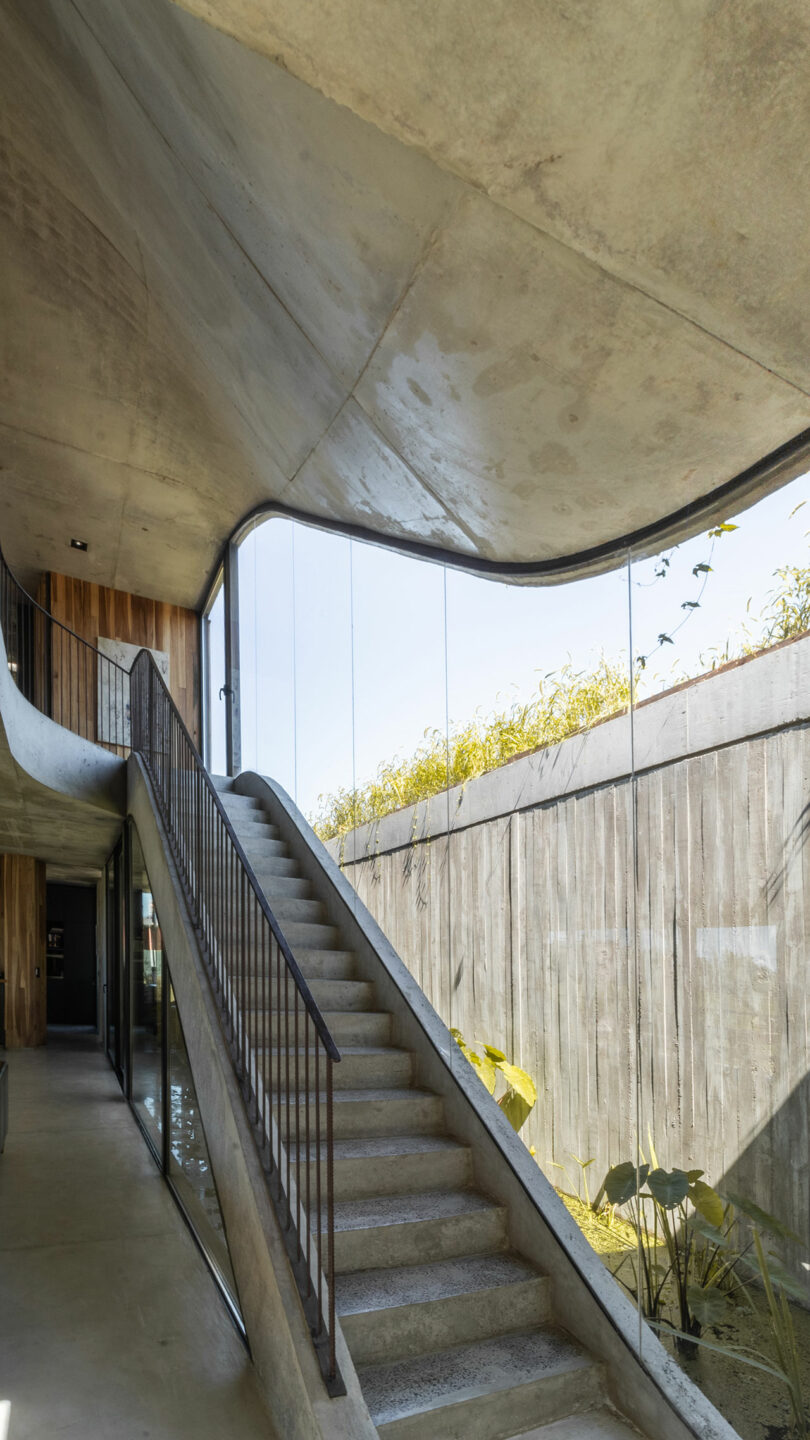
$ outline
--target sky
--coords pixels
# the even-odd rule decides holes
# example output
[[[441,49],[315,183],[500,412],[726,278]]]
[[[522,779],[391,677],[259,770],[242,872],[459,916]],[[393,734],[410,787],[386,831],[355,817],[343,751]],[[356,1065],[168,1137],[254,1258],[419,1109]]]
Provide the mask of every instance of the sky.
[[[777,567],[810,561],[810,476],[804,476],[747,510],[724,518],[739,527],[713,541],[706,534],[660,556],[599,576],[555,586],[514,586],[483,579],[284,520],[270,520],[257,527],[242,544],[239,561],[242,728],[242,764],[278,779],[310,818],[320,809],[319,796],[370,780],[381,763],[412,753],[428,729],[450,727],[532,697],[541,678],[570,662],[576,670],[592,670],[602,657],[629,664],[629,595],[633,613],[633,654],[648,656],[640,695],[650,694],[711,665],[712,651],[741,638],[744,624],[763,609]],[[224,708],[216,693],[224,681],[220,605],[212,616],[213,769],[224,768]],[[692,574],[697,564],[711,564],[711,574]],[[674,636],[655,653],[660,633]],[[682,608],[699,597],[699,609]]]

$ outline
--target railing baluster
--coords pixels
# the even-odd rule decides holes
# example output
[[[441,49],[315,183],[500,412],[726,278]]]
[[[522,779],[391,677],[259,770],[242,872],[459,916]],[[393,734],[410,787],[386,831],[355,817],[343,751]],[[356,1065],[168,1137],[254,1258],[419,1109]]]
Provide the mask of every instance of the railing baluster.
[[[322,1364],[333,1394],[340,1389],[335,1356],[333,1067],[341,1056],[233,829],[226,810],[149,652],[141,649],[129,673],[51,615],[19,586],[0,555],[0,619],[12,675],[24,696],[58,723],[120,755],[137,752],[147,773],[222,1013],[235,1065],[260,1140],[283,1219],[294,1270],[313,1325]]]
[[[286,1125],[285,1132],[286,1190],[288,1222],[291,1218],[290,1201],[290,1140],[291,1136],[290,1111],[290,1070],[289,999],[289,971],[285,968],[284,977],[285,1057],[285,1079],[286,1083],[285,1096]]]
[[[299,994],[296,988],[293,996],[295,1021],[294,1025],[295,1115],[295,1144],[296,1164],[295,1175],[296,1197],[296,1229],[298,1233],[299,1254],[301,1250],[300,1237],[301,1176],[300,1171],[301,1145],[301,1128],[300,1124],[302,1093],[300,1081],[299,1022]]]
[[[335,1332],[335,1280],[334,1257],[334,1160],[333,1113],[333,1057],[326,1055],[326,1078],[327,1136],[326,1156],[327,1172],[327,1200],[328,1210],[327,1225],[329,1317],[328,1323],[329,1343],[329,1377],[334,1379],[336,1371]]]

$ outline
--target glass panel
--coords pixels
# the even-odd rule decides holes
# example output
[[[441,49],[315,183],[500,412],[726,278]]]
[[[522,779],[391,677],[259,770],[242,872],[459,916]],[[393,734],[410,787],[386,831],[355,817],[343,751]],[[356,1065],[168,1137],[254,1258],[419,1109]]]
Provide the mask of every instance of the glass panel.
[[[810,1058],[807,1022],[810,747],[806,700],[810,661],[810,559],[807,542],[810,484],[806,476],[689,543],[633,564],[634,654],[640,686],[634,721],[637,766],[637,932],[640,1038],[640,1149],[666,1170],[702,1170],[702,1182],[734,1202],[721,1221],[723,1261],[734,1262],[747,1283],[756,1271],[752,1241],[751,1205],[758,1206],[765,1261],[777,1276],[775,1254],[789,1274],[782,1320],[796,1336],[800,1369],[810,1374],[808,1263],[810,1259],[810,1155],[807,1142]],[[746,1440],[794,1432],[787,1385],[765,1371],[736,1364],[692,1342],[738,1347],[773,1364],[777,1336],[759,1284],[748,1285],[748,1304],[715,1266],[704,1289],[679,1311],[670,1288],[652,1319],[674,1324],[688,1337],[664,1342]],[[695,1190],[669,1218],[682,1227],[698,1196]],[[695,1259],[708,1253],[699,1238]],[[695,1285],[698,1266],[683,1278]]]
[[[117,852],[108,862],[106,868],[106,1045],[107,1053],[115,1069],[120,1072],[120,1030],[119,1015],[120,993],[119,893],[119,888],[116,882]]]
[[[635,1150],[635,997],[631,917],[632,835],[626,570],[554,587],[517,587],[484,580],[359,542],[274,520],[258,527],[240,551],[241,661],[245,758],[289,788],[446,1023],[457,1027],[477,1053],[487,1044],[530,1073],[539,1090],[536,1106],[520,1130],[551,1180],[570,1195],[601,1179],[610,1163]],[[592,1158],[588,1176],[581,1175],[571,1154]],[[617,1118],[612,1133],[603,1124],[608,1110]]]
[[[213,602],[204,617],[203,638],[206,672],[206,746],[208,767],[214,774],[225,774],[227,769],[226,732],[226,707],[228,698],[220,693],[226,683],[225,658],[225,596],[224,585],[220,583]]]
[[[130,861],[131,872],[130,903],[132,974],[132,1059],[131,1100],[147,1131],[158,1145],[162,1128],[162,1017],[163,995],[163,942],[137,831],[131,826]]]
[[[221,1213],[180,1017],[173,989],[168,975],[168,1013],[170,1132],[169,1174],[188,1217],[203,1246],[215,1264],[232,1298],[236,1303],[236,1290]]]
[[[295,625],[293,524],[281,519],[257,527],[247,535],[239,550],[239,594],[241,735],[243,767],[274,777],[295,799],[296,789],[295,673]]]
[[[447,570],[447,645],[450,772],[453,785],[446,808],[450,839],[454,1023],[478,1056],[490,1045],[527,1074],[537,1093],[528,1115],[516,1100],[507,1112],[545,1174],[580,1220],[587,1219],[585,1202],[613,1161],[615,1145],[632,1148],[635,1122],[626,1100],[633,1090],[633,999],[627,910],[631,831],[626,791],[630,758],[626,577],[623,571],[552,586],[513,586]],[[505,1094],[505,1081],[495,1072],[496,1097]],[[604,1125],[607,1112],[614,1116],[614,1134]]]

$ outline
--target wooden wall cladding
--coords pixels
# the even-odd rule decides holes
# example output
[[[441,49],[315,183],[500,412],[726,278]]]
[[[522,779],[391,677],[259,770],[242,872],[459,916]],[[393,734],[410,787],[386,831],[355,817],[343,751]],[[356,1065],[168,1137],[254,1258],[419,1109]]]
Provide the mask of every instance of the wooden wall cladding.
[[[169,656],[171,693],[196,744],[200,743],[200,685],[199,618],[196,612],[181,607],[119,591],[52,572],[49,578],[50,614],[95,647],[99,637],[167,652]]]
[[[46,868],[44,862],[33,857],[3,853],[0,857],[0,969],[5,975],[5,1022],[6,1044],[9,1049],[43,1045],[46,1040]]]

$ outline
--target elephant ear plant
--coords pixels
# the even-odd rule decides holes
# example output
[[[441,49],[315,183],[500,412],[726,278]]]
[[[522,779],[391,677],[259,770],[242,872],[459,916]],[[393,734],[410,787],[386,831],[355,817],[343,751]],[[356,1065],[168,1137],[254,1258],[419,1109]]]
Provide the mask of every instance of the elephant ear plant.
[[[515,1130],[519,1132],[537,1100],[537,1090],[534,1080],[526,1071],[508,1062],[504,1053],[494,1046],[486,1045],[482,1047],[483,1054],[479,1054],[466,1044],[460,1030],[453,1028],[450,1032],[467,1060],[474,1068],[490,1094],[494,1094],[499,1073],[506,1083],[506,1090],[497,1102]]]
[[[629,1291],[654,1329],[670,1333],[679,1352],[694,1359],[700,1346],[732,1357],[779,1378],[789,1390],[792,1440],[810,1440],[810,1411],[804,1397],[802,1372],[789,1296],[807,1305],[807,1290],[794,1279],[775,1252],[765,1247],[764,1234],[781,1243],[801,1244],[800,1237],[751,1201],[734,1193],[723,1197],[702,1180],[703,1172],[661,1169],[651,1145],[652,1164],[627,1161],[610,1169],[591,1207],[597,1213],[604,1204],[625,1207],[638,1243],[624,1255],[613,1273]],[[770,1356],[746,1347],[721,1345],[704,1339],[702,1332],[729,1319],[729,1304],[742,1300],[754,1308],[745,1281],[756,1281],[765,1298],[765,1317],[772,1347]],[[740,1235],[744,1224],[750,1239]]]
[[[639,1242],[623,1256],[614,1273],[640,1306],[647,1319],[656,1327],[667,1326],[674,1334],[676,1347],[686,1355],[695,1356],[696,1342],[705,1326],[714,1326],[726,1318],[730,1301],[745,1291],[738,1272],[742,1257],[728,1239],[735,1222],[734,1208],[703,1180],[703,1170],[664,1170],[651,1147],[652,1164],[626,1161],[609,1170],[592,1206],[597,1212],[605,1201],[612,1206],[624,1207]]]

